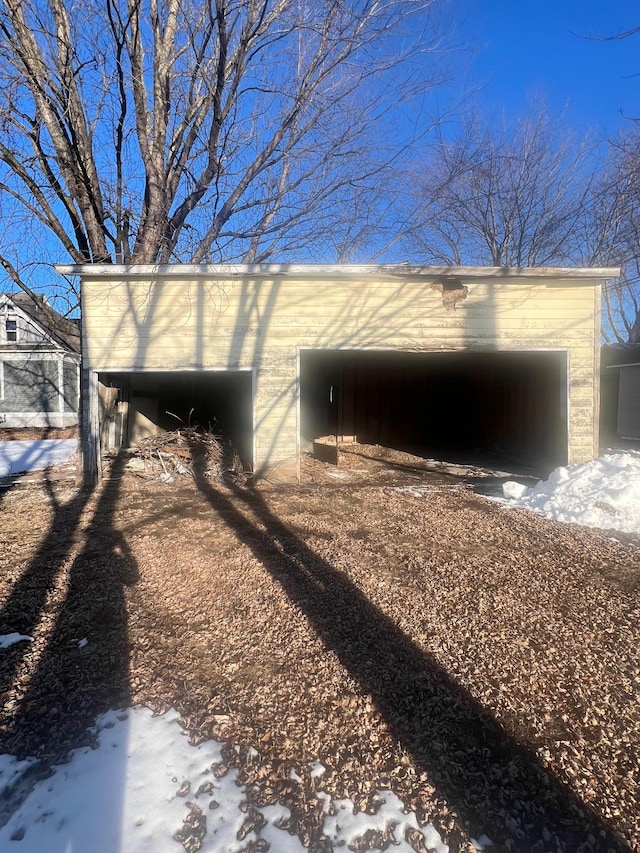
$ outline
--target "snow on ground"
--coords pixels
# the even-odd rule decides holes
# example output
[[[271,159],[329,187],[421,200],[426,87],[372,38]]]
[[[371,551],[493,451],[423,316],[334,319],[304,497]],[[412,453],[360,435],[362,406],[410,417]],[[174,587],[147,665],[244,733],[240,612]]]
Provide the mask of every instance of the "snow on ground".
[[[237,853],[251,842],[266,841],[274,853],[306,853],[299,839],[277,826],[289,816],[287,808],[277,805],[258,809],[265,821],[253,821],[255,828],[245,833],[248,814],[242,809],[246,794],[233,769],[218,779],[214,768],[222,763],[221,744],[212,740],[191,747],[179,723],[175,710],[157,718],[145,707],[124,711],[110,711],[99,718],[96,727],[98,747],[75,750],[69,763],[57,766],[53,775],[32,785],[21,785],[21,779],[34,773],[35,760],[18,761],[10,756],[0,756],[0,800],[11,804],[4,814],[9,819],[0,829],[0,849],[26,853],[64,853],[87,850],[97,853],[176,853],[182,849],[174,835],[181,830],[189,813],[197,806],[206,821],[206,833],[201,847],[202,853]],[[391,791],[379,791],[380,807],[375,815],[355,813],[351,800],[333,801],[320,790],[318,796],[325,811],[324,834],[342,849],[369,830],[392,831],[396,853],[412,853],[413,849],[404,838],[407,831],[418,830],[424,835],[426,848],[445,853],[449,850],[432,825],[419,826],[413,812],[405,813],[402,803]],[[325,771],[317,761],[308,770],[320,780]],[[491,844],[484,836],[478,843],[478,850]],[[292,768],[290,778],[300,779]]]
[[[18,642],[23,641],[33,641],[33,637],[26,635],[22,635],[16,632],[4,635],[0,635],[0,649],[5,649]]]
[[[70,461],[76,452],[77,448],[77,439],[51,439],[43,440],[20,441],[16,440],[0,441],[0,477],[4,477],[35,470],[39,470]]]
[[[640,451],[613,452],[587,463],[556,468],[546,481],[540,481],[530,489],[514,480],[505,483],[503,489],[510,506],[526,507],[542,514],[549,518],[596,528],[617,530],[622,532],[640,534]]]

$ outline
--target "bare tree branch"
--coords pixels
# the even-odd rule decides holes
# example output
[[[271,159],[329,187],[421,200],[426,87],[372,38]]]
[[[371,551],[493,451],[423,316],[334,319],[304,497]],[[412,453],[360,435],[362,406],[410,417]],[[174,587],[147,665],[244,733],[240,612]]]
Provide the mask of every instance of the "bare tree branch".
[[[50,238],[76,262],[177,262],[270,258],[287,249],[342,245],[345,233],[356,234],[348,210],[375,198],[375,175],[389,168],[399,149],[382,141],[392,135],[382,119],[405,99],[423,95],[441,79],[437,14],[443,0],[360,0],[319,2],[309,0],[109,0],[71,6],[67,0],[0,0],[0,194],[18,201]],[[321,206],[322,229],[314,215],[313,204]]]
[[[580,262],[585,253],[583,220],[589,208],[594,170],[585,165],[588,149],[587,144],[556,129],[544,110],[529,117],[515,126],[483,123],[474,116],[468,119],[459,135],[452,139],[441,138],[433,151],[431,160],[417,175],[418,192],[412,194],[419,209],[413,236],[415,242],[427,256],[440,262],[461,263],[485,263],[496,266],[519,267]]]

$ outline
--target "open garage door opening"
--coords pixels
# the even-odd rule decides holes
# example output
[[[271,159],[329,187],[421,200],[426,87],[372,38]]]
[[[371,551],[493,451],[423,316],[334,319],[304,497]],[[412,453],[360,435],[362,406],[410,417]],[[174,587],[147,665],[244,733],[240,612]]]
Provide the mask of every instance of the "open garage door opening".
[[[300,355],[301,444],[304,450],[319,436],[333,435],[363,444],[374,444],[446,461],[520,468],[536,473],[545,473],[567,462],[567,364],[565,352],[473,352],[423,353],[392,351],[335,351],[303,350]]]
[[[99,373],[100,419],[100,436],[103,449],[114,450],[132,446],[145,437],[189,426],[211,431],[228,440],[237,452],[246,471],[253,470],[253,385],[250,371],[151,372]]]

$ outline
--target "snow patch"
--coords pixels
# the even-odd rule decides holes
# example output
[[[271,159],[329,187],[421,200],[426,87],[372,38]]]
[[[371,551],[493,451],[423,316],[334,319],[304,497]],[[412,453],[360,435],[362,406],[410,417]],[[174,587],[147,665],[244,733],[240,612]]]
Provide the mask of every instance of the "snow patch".
[[[26,771],[37,763],[36,759],[30,758],[23,760],[19,760],[13,756],[5,755],[0,755],[0,790],[3,794],[14,785],[19,778],[21,778]]]
[[[40,470],[72,460],[76,453],[78,443],[76,439],[47,439],[43,440],[23,441],[12,440],[0,441],[0,477],[4,477],[36,470]]]
[[[527,487],[524,485],[514,481],[508,481],[503,486],[503,492],[505,497],[517,500],[521,499],[527,492]]]
[[[510,499],[509,505],[529,508],[551,519],[597,528],[617,530],[621,532],[640,534],[640,451],[610,453],[590,462],[577,465],[560,467],[554,470],[546,481],[540,481],[530,489],[515,481],[505,483],[503,489],[505,497]]]
[[[99,718],[94,730],[98,747],[75,750],[68,764],[56,766],[51,777],[36,781],[27,795],[22,797],[0,830],[0,849],[19,849],[20,853],[66,853],[71,850],[90,850],[94,853],[174,853],[180,847],[174,835],[185,827],[187,816],[195,814],[206,821],[206,833],[202,839],[201,853],[239,853],[251,842],[266,841],[277,853],[306,853],[301,841],[279,827],[291,816],[283,805],[272,805],[258,810],[265,823],[253,820],[253,828],[247,827],[246,794],[234,769],[217,779],[214,768],[222,762],[222,744],[211,740],[192,747],[178,724],[179,716],[173,709],[159,718],[143,707],[124,711],[110,711]],[[358,812],[350,800],[333,801],[325,792],[317,793],[325,813],[324,832],[341,849],[353,844],[357,838],[372,831],[394,840],[396,853],[411,853],[415,849],[405,840],[408,832],[421,832],[427,848],[443,853],[449,850],[432,825],[420,826],[414,814],[405,810],[402,802],[391,791],[379,791],[379,809],[374,816]],[[31,767],[32,760],[20,762],[9,756],[0,756],[0,800],[7,796],[18,778]],[[317,761],[307,768],[313,778],[320,778],[326,769]]]
[[[16,632],[8,634],[0,636],[0,649],[4,649],[9,647],[19,642],[24,641],[33,642],[33,637],[26,635],[22,635]]]
[[[399,853],[411,853],[417,849],[408,843],[407,837],[418,831],[424,838],[424,847],[437,853],[447,853],[449,847],[443,843],[441,837],[432,825],[420,827],[414,813],[405,811],[402,801],[390,791],[376,791],[378,810],[374,815],[355,811],[351,800],[338,800],[325,807],[329,812],[324,822],[323,831],[330,839],[334,846],[339,847],[341,841],[347,840],[347,845],[353,845],[356,839],[363,837],[367,833],[378,833],[382,847],[372,849],[385,849],[384,845],[390,843],[393,850]]]

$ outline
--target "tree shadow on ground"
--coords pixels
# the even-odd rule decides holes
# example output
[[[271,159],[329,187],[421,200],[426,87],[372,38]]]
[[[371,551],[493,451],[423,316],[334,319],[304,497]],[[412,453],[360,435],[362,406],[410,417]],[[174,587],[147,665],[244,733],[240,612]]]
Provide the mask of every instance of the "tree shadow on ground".
[[[63,503],[59,500],[53,484],[49,478],[45,476],[44,487],[53,508],[53,518],[34,558],[11,590],[0,613],[0,634],[15,632],[32,637],[43,613],[48,596],[72,549],[81,516],[91,496],[91,489],[81,489],[70,501]],[[12,646],[9,654],[3,656],[0,672],[0,691],[4,694],[9,688],[12,680],[28,647],[23,645]]]
[[[9,751],[19,757],[30,755],[39,759],[3,794],[5,802],[4,819],[18,809],[29,793],[31,785],[51,773],[51,765],[63,761],[72,749],[92,745],[97,734],[91,728],[102,711],[130,706],[129,649],[124,586],[137,581],[137,565],[125,539],[115,525],[115,514],[124,460],[121,456],[115,463],[97,501],[80,550],[67,569],[66,563],[77,536],[90,493],[82,492],[64,506],[56,504],[52,524],[40,550],[13,591],[6,614],[16,620],[22,613],[22,627],[28,625],[36,639],[40,631],[47,634],[46,645],[32,665],[27,662],[26,672],[17,670],[11,692],[15,710],[5,722]],[[110,849],[118,849],[124,809],[128,761],[126,748],[95,762],[91,773],[83,779],[83,795],[89,800],[101,797],[101,809],[93,829]],[[47,851],[54,853],[87,848],[87,829],[83,823],[56,819],[56,807],[44,813],[37,819],[47,824]],[[57,572],[65,572],[67,585],[62,603],[52,614],[47,613],[47,592],[56,581]],[[20,826],[11,840],[29,839],[31,826]]]
[[[0,479],[0,506],[11,490],[15,488],[15,483],[10,477],[4,477]]]
[[[124,461],[122,456],[114,463],[109,480],[105,482],[84,536],[84,544],[70,566],[66,566],[90,492],[82,491],[64,505],[56,503],[53,520],[37,554],[14,588],[0,618],[0,629],[6,627],[36,637],[39,630],[46,630],[49,636],[46,645],[35,665],[24,675],[19,674],[22,656],[30,651],[30,644],[19,650],[3,670],[3,688],[12,692],[17,707],[7,728],[9,752],[35,754],[46,760],[57,760],[69,750],[87,742],[87,730],[94,722],[97,714],[112,707],[127,707],[130,698],[128,634],[124,587],[137,580],[137,565],[125,539],[113,523]],[[48,613],[48,595],[63,570],[67,575],[67,586],[63,602],[55,612]],[[53,489],[48,485],[50,496],[55,501]],[[16,673],[24,684],[15,682]]]
[[[459,813],[472,836],[488,835],[494,843],[494,848],[529,853],[630,850],[579,798],[546,771],[534,753],[508,735],[487,710],[472,698],[433,657],[419,648],[342,573],[310,549],[275,516],[259,492],[230,485],[228,491],[201,480],[197,484],[207,501],[282,587],[290,600],[303,614],[328,649],[334,652],[365,694],[369,694],[394,737],[409,752],[420,771],[427,772],[442,798]],[[451,851],[457,848],[456,840],[449,839]]]

